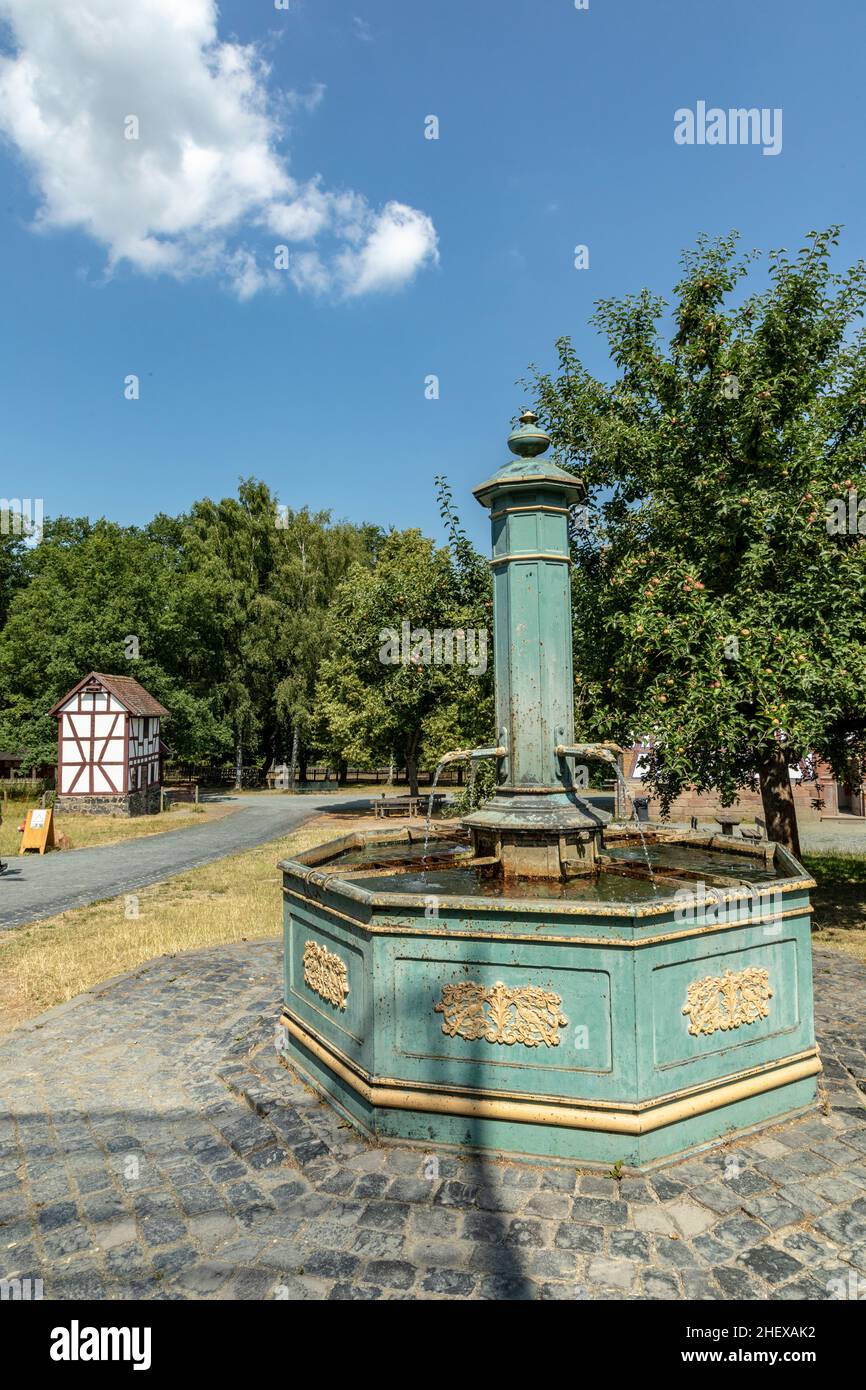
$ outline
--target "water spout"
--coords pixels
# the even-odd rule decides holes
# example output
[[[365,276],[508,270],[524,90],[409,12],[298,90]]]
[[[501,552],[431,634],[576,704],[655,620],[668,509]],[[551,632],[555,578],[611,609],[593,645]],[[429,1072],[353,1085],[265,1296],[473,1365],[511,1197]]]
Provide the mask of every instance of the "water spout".
[[[616,776],[621,789],[625,796],[632,805],[632,814],[636,822],[642,846],[643,854],[654,894],[658,891],[646,840],[642,824],[630,789],[618,762],[614,758],[614,764]]]
[[[596,758],[616,766],[618,757],[622,755],[623,750],[618,744],[608,741],[600,743],[567,745],[563,744],[557,744],[555,750],[556,755],[561,758],[569,756]]]
[[[485,748],[454,750],[442,756],[435,768],[429,795],[425,827],[425,835],[423,857],[426,860],[430,834],[435,792],[439,777],[444,767],[453,762],[461,760],[470,761],[471,765],[478,760],[485,759],[502,758],[506,756],[507,750],[504,746],[499,745],[489,748]],[[474,779],[474,766],[470,777]]]
[[[489,759],[505,757],[507,752],[505,746],[494,746],[487,748],[465,749],[452,751],[443,755],[437,766],[437,770],[452,762],[462,759],[466,760]]]
[[[425,834],[423,851],[422,864],[426,863],[431,827],[435,793],[439,775],[449,761],[455,761],[459,755],[453,753],[441,759],[435,768],[429,795],[425,825]]]

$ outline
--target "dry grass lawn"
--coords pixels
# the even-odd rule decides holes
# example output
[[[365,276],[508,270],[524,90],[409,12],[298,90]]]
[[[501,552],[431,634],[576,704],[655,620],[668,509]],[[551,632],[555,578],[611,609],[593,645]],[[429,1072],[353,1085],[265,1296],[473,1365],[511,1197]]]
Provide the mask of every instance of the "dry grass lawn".
[[[816,879],[818,885],[811,894],[814,911],[812,939],[815,945],[836,950],[866,962],[866,856],[850,854],[805,854],[803,863]]]
[[[223,804],[197,806],[179,802],[171,811],[128,818],[91,815],[60,814],[54,817],[55,835],[63,833],[70,843],[63,845],[63,850],[110,844],[177,829],[205,824],[231,813],[234,808]],[[21,838],[17,828],[24,823],[27,811],[36,808],[38,801],[10,801],[3,808],[3,819],[0,828],[0,857],[17,855]]]
[[[813,931],[812,940],[815,946],[839,951],[866,963],[866,929],[856,930],[827,928]]]
[[[277,865],[280,859],[358,828],[373,828],[371,816],[322,815],[289,836],[191,870],[138,891],[133,900],[121,895],[32,924],[0,932],[0,1032],[8,1031],[41,1012],[119,974],[125,973],[156,957],[219,944],[279,936],[282,929],[281,877]],[[388,828],[422,822],[393,819]],[[125,915],[137,908],[138,916]]]

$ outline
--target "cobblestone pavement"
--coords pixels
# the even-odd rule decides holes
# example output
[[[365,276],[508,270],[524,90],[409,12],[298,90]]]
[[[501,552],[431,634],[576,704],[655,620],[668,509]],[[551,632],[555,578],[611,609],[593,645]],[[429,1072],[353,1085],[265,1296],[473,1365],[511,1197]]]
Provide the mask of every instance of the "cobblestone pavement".
[[[621,1181],[560,1167],[485,1161],[367,1144],[276,1061],[273,1036],[279,1001],[279,947],[266,941],[159,960],[41,1016],[0,1045],[0,1278],[42,1278],[46,1298],[301,1299],[820,1299],[866,1295],[866,966],[835,953],[816,952],[816,996],[825,1071],[824,1110],[716,1152]]]
[[[67,909],[130,892],[170,876],[286,835],[310,816],[324,810],[333,811],[352,802],[363,809],[368,799],[354,800],[350,795],[248,796],[230,794],[216,798],[238,808],[222,820],[112,844],[43,856],[13,856],[0,883],[0,930],[49,917]]]

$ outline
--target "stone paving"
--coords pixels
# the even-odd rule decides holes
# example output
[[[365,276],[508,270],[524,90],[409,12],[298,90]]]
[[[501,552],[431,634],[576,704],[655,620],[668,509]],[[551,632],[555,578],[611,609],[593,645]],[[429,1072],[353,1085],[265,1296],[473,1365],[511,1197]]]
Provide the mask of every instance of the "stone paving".
[[[866,966],[836,953],[816,952],[816,1003],[825,1069],[823,1110],[721,1150],[621,1181],[563,1166],[523,1165],[368,1144],[340,1120],[276,1060],[274,1037],[279,1005],[280,949],[274,941],[165,957],[43,1015],[2,1042],[0,1054],[0,1278],[40,1278],[49,1299],[819,1299],[866,1296]]]

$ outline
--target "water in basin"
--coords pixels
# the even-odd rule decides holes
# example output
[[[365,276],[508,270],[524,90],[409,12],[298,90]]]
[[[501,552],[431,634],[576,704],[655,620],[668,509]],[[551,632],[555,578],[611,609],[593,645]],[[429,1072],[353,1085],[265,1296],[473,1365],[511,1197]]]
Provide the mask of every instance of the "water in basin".
[[[647,855],[653,868],[675,870],[679,868],[710,876],[717,874],[737,878],[749,883],[769,882],[779,877],[772,865],[767,866],[763,858],[751,858],[742,854],[705,850],[680,844],[665,843],[647,846]],[[644,853],[640,846],[604,849],[608,858],[639,866],[644,864]]]
[[[779,877],[772,866],[767,866],[763,858],[672,843],[648,844],[646,852],[639,846],[614,847],[604,850],[606,857],[623,865],[624,873],[603,869],[597,874],[567,881],[536,879],[502,881],[491,868],[470,863],[423,868],[423,844],[399,846],[373,845],[347,852],[331,862],[330,867],[349,868],[380,864],[383,872],[354,877],[347,873],[348,880],[372,892],[524,900],[639,903],[695,886],[694,878],[677,878],[677,869],[690,870],[690,874],[705,875],[711,885],[716,875],[751,885],[767,883]],[[439,840],[429,851],[439,859],[447,854],[458,858],[472,853],[464,842]],[[665,873],[654,885],[650,878],[629,872],[633,868],[643,870],[648,858],[651,869]],[[388,872],[391,867],[406,865],[421,860],[418,871]]]
[[[402,844],[370,842],[364,846],[345,852],[329,862],[328,867],[338,864],[359,867],[386,861],[390,864],[405,864],[422,861],[425,857],[423,838],[415,842]],[[427,851],[427,857],[437,859],[457,857],[462,854],[472,854],[471,846],[467,840],[437,838],[430,841]]]
[[[510,880],[506,883],[479,868],[467,866],[429,870],[417,873],[377,874],[347,880],[372,892],[520,900],[608,902],[642,902],[658,896],[650,880],[603,872],[595,876],[563,882],[558,880]],[[680,887],[689,888],[689,883],[667,880],[665,887],[672,894]]]

